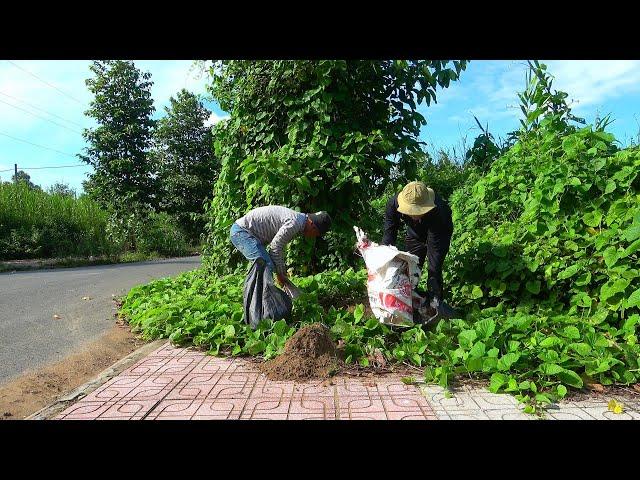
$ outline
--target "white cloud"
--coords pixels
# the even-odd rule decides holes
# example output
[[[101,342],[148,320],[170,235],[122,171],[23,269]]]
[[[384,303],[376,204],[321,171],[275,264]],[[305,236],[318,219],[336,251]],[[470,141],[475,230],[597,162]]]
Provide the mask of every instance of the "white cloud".
[[[636,60],[564,60],[556,61],[542,62],[548,65],[548,71],[555,79],[552,88],[567,92],[570,99],[574,99],[578,102],[572,107],[576,110],[582,110],[588,106],[599,106],[610,99],[634,93],[640,92],[640,61]]]
[[[205,126],[212,126],[221,121],[230,118],[230,116],[228,115],[220,116],[214,112],[212,112],[210,116],[206,122],[205,121]]]

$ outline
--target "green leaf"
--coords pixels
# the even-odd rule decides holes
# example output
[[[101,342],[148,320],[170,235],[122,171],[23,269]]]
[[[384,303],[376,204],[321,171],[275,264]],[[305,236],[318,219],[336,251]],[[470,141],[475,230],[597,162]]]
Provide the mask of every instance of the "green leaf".
[[[564,368],[556,364],[552,364],[547,363],[540,365],[540,370],[546,375],[551,376],[559,374],[559,373],[564,371]]]
[[[640,238],[640,222],[635,222],[634,220],[634,223],[628,228],[623,231],[622,234],[627,241],[632,242],[639,238]]]
[[[234,337],[236,333],[235,327],[232,325],[227,325],[224,330],[224,334],[225,338]]]
[[[582,356],[585,356],[590,354],[592,350],[590,346],[585,343],[582,342],[578,343],[572,343],[568,345],[569,349],[573,350],[577,353]]]
[[[573,326],[568,326],[564,328],[563,332],[563,336],[568,337],[566,338],[576,339],[580,338],[580,333],[577,327]]]
[[[583,382],[579,375],[574,372],[566,369],[559,373],[558,372],[558,377],[561,382],[568,385],[572,386],[576,388],[582,388]]]
[[[476,342],[471,349],[469,353],[470,357],[476,357],[476,358],[484,356],[486,348],[486,347],[484,343],[480,341],[481,342]]]
[[[535,281],[530,281],[526,282],[526,289],[533,294],[538,294],[540,291],[541,282],[538,280],[533,280]]]
[[[613,192],[616,188],[616,184],[614,180],[609,180],[606,185],[605,191],[604,192],[605,194],[609,194]]]
[[[355,308],[353,314],[354,319],[356,323],[360,321],[363,318],[364,314],[364,308],[363,304],[358,304]]]
[[[463,348],[468,349],[473,345],[473,343],[477,336],[476,330],[467,329],[460,332],[458,336],[459,345]]]
[[[548,348],[553,347],[553,346],[562,344],[563,342],[561,339],[556,336],[549,336],[540,342],[540,346],[544,348]]]
[[[618,260],[618,254],[617,247],[615,246],[610,246],[604,251],[603,256],[605,263],[609,268],[613,267]]]
[[[575,263],[558,274],[557,279],[561,280],[572,277],[574,275],[580,270],[580,265],[576,264]]]
[[[490,379],[490,384],[489,388],[490,392],[495,393],[506,383],[507,383],[507,379],[506,375],[499,373],[493,373]]]
[[[517,362],[520,357],[521,356],[517,353],[510,352],[502,356],[498,361],[498,369],[504,371],[509,370],[512,365]]]
[[[486,340],[493,334],[495,330],[496,324],[495,320],[491,319],[484,319],[476,323],[474,327],[478,334],[481,339]]]
[[[566,396],[567,392],[567,390],[565,386],[561,384],[559,386],[558,384],[556,391],[557,391],[557,395],[561,398],[563,398]]]
[[[626,308],[631,308],[640,306],[640,288],[639,288],[631,294],[628,298],[625,303]]]
[[[483,296],[483,292],[481,288],[477,285],[473,287],[471,294],[471,298],[473,299],[477,299],[482,297]]]
[[[584,214],[582,218],[584,223],[588,226],[594,227],[599,226],[602,219],[602,214],[598,211],[595,211]]]
[[[620,256],[621,258],[626,257],[634,253],[639,250],[640,250],[640,238],[629,245],[623,252]]]
[[[602,286],[600,292],[600,298],[603,302],[619,293],[624,292],[630,282],[628,279],[620,278],[613,282],[609,281]]]

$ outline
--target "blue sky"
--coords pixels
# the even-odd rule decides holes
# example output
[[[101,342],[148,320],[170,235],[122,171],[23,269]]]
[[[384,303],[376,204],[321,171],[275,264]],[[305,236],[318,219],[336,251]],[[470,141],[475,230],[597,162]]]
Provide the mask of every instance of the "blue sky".
[[[18,61],[0,60],[0,179],[7,182],[13,173],[13,164],[18,163],[19,168],[74,165],[82,162],[73,156],[85,146],[80,130],[94,124],[84,114],[91,98],[84,82],[90,75],[89,61]],[[476,115],[498,137],[518,127],[519,110],[516,92],[524,88],[526,67],[524,61],[507,60],[471,61],[458,82],[453,82],[448,89],[437,90],[438,103],[419,107],[428,122],[420,134],[430,150],[462,148],[465,136],[467,148],[479,132],[472,115]],[[624,144],[637,139],[640,128],[640,61],[616,60],[594,61],[544,60],[555,79],[554,87],[569,93],[575,114],[592,123],[597,114],[611,113],[615,121],[608,129]],[[197,94],[205,93],[206,76],[202,76],[189,60],[179,61],[134,61],[138,67],[152,74],[152,94],[156,107],[155,118],[162,116],[170,97],[184,87]],[[57,182],[63,182],[80,191],[82,182],[91,170],[88,166],[27,170],[34,182],[46,188]],[[207,104],[213,112],[210,122],[214,123],[227,115],[215,104]]]

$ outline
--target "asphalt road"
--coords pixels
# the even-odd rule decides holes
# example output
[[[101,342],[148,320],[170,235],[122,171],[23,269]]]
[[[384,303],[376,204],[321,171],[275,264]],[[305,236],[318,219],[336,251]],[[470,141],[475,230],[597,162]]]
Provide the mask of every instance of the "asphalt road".
[[[27,370],[60,360],[86,342],[94,340],[114,325],[115,304],[111,295],[124,295],[131,287],[159,278],[170,276],[200,267],[202,257],[185,257],[171,259],[134,263],[48,270],[27,271],[12,273],[0,273],[0,384],[15,377]]]

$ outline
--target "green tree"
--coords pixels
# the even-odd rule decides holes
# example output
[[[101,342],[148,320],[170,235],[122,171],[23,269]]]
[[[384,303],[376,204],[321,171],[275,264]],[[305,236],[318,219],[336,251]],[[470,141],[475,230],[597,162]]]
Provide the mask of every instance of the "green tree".
[[[17,183],[23,183],[27,185],[29,189],[36,190],[41,190],[41,187],[31,182],[30,175],[22,170],[18,170],[17,174],[12,175],[11,181]]]
[[[156,202],[154,194],[154,173],[149,152],[152,140],[152,132],[155,122],[151,117],[154,110],[150,89],[153,84],[150,80],[150,72],[143,73],[130,61],[94,61],[90,67],[95,76],[85,81],[94,98],[85,114],[97,121],[97,127],[86,129],[83,135],[88,144],[84,155],[80,154],[81,160],[94,167],[95,171],[84,185],[85,191],[103,205],[113,207],[116,212],[130,212],[134,210],[148,211]]]
[[[52,195],[58,195],[68,197],[76,198],[76,193],[75,189],[73,189],[67,184],[61,182],[57,182],[48,189],[48,193]]]
[[[422,161],[420,162],[416,179],[422,181],[435,190],[439,195],[448,200],[454,191],[465,182],[468,175],[468,164],[455,161],[447,151],[441,149],[437,152],[436,160],[425,152]]]
[[[166,116],[160,119],[155,134],[156,147],[155,152],[158,171],[159,189],[158,208],[176,218],[181,228],[188,234],[192,241],[197,240],[204,229],[204,203],[211,200],[218,165],[213,150],[213,139],[210,127],[204,125],[212,112],[205,108],[195,95],[183,89],[175,97],[170,99],[170,106],[165,108]]]
[[[260,205],[279,204],[307,212],[327,209],[334,219],[334,228],[316,248],[300,240],[289,251],[291,260],[303,271],[337,266],[353,262],[353,224],[367,227],[366,220],[378,222],[370,201],[383,192],[393,166],[398,183],[415,176],[420,144],[417,137],[426,120],[417,108],[420,103],[435,101],[437,87],[448,87],[466,66],[466,61],[218,61],[211,68],[212,82],[210,92],[224,110],[231,113],[231,119],[216,129],[216,152],[221,161],[221,168],[210,209],[207,257],[210,267],[225,272],[240,260],[228,243],[228,229],[232,222],[247,211]]]

